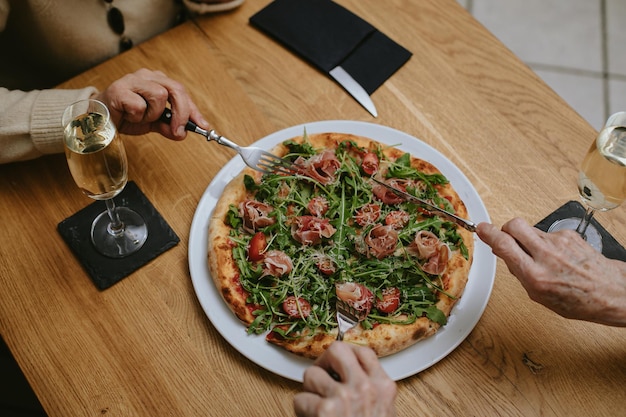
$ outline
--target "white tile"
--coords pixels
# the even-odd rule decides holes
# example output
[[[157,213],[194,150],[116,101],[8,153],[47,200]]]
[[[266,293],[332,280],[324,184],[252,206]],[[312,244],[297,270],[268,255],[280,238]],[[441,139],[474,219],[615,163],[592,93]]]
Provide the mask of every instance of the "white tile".
[[[457,4],[458,3],[466,9],[468,8],[469,4],[469,0],[457,0]]]
[[[604,125],[605,119],[603,92],[603,81],[601,77],[586,76],[553,71],[549,71],[533,68],[536,73],[560,96],[579,114],[592,126],[597,129]]]
[[[525,62],[593,71],[602,71],[602,38],[600,12],[600,0],[473,0],[472,14],[509,48]]]
[[[620,111],[626,111],[626,79],[609,79],[609,87],[608,91],[609,105],[609,113],[611,114]]]
[[[617,74],[626,76],[626,0],[606,0],[607,22],[607,29],[608,71],[612,74]]]

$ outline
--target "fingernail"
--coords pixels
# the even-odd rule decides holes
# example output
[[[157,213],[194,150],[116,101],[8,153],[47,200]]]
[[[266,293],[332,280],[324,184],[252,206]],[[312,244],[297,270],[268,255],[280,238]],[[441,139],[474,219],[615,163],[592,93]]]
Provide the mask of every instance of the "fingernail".
[[[185,134],[185,130],[184,126],[179,126],[179,127],[176,131],[176,136],[183,137]]]

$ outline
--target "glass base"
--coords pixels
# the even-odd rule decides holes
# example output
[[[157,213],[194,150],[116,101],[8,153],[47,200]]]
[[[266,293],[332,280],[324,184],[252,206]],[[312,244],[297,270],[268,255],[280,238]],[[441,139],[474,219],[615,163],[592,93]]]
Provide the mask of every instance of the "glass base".
[[[583,239],[587,241],[588,244],[598,251],[602,253],[602,237],[598,230],[591,224],[589,224],[583,237]],[[571,230],[575,231],[579,225],[582,219],[580,218],[565,218],[557,221],[550,226],[547,233],[563,230]]]
[[[142,217],[134,211],[125,207],[117,207],[116,210],[121,221],[125,227],[119,233],[115,233],[109,228],[111,221],[107,211],[105,211],[96,217],[92,223],[91,234],[92,242],[97,251],[106,256],[114,258],[123,258],[139,250],[143,245],[147,239],[148,233],[147,227]]]

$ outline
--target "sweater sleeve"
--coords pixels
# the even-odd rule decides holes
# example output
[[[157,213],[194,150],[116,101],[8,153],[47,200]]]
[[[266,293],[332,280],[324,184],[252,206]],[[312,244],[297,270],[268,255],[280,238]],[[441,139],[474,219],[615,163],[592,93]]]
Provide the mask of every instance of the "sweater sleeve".
[[[67,106],[76,101],[88,98],[97,91],[93,86],[80,89],[63,89],[35,90],[27,92],[16,90],[10,90],[0,87],[0,163],[6,163],[31,159],[47,154],[63,152],[63,129],[61,125],[62,114]]]

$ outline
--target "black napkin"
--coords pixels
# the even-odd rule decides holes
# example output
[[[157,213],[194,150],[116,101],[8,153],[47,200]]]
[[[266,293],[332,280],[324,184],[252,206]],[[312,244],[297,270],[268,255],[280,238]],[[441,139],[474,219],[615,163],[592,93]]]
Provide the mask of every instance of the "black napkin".
[[[575,217],[583,218],[586,209],[577,201],[569,201],[535,225],[539,229],[547,232],[549,228],[555,221],[566,218]],[[591,224],[596,227],[602,237],[602,254],[608,258],[619,260],[626,261],[626,250],[616,241],[614,237],[610,235],[603,226],[592,217]]]
[[[250,23],[274,38],[326,74],[340,64],[370,95],[408,60],[412,54],[368,23],[348,10],[330,0],[275,0],[250,18]]]
[[[116,205],[129,207],[141,215],[147,224],[148,230],[148,238],[142,247],[136,252],[124,258],[115,259],[104,256],[97,252],[92,243],[90,237],[91,223],[96,216],[106,210],[106,204],[102,201],[96,201],[58,224],[58,231],[85,269],[98,289],[103,290],[108,288],[175,245],[179,243],[179,238],[134,182],[128,182],[124,190],[115,199]]]

